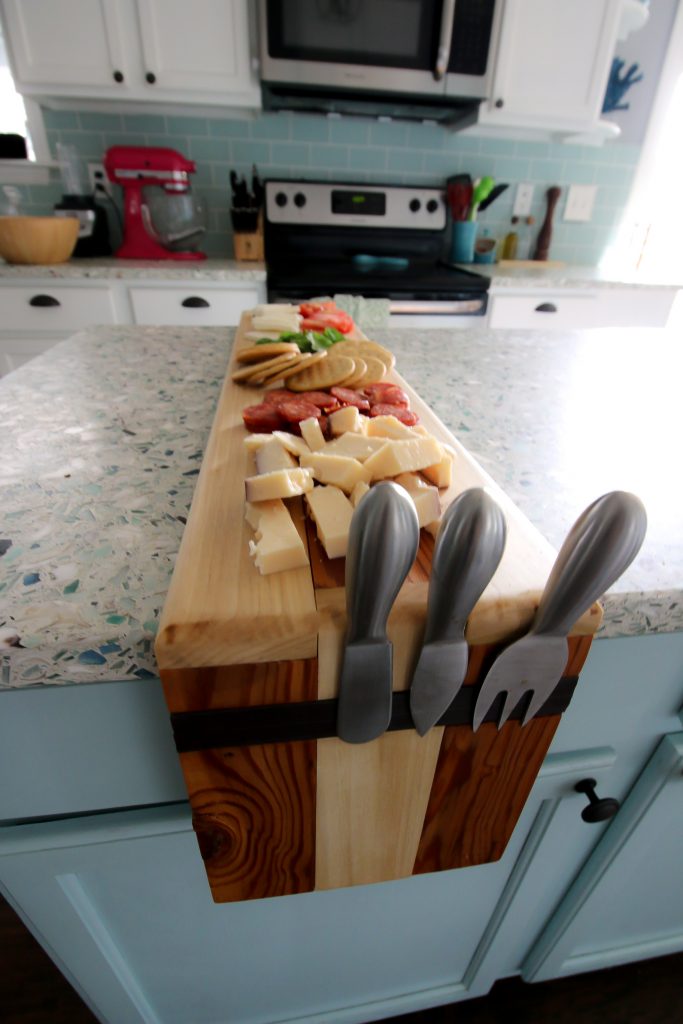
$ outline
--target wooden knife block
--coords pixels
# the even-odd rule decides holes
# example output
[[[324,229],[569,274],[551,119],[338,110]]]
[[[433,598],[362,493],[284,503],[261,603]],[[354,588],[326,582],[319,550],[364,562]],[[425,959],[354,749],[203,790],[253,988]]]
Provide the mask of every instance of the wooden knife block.
[[[468,723],[435,727],[423,738],[412,729],[389,732],[369,744],[349,745],[332,736],[214,747],[178,753],[193,811],[193,821],[214,900],[219,902],[260,898],[392,880],[415,874],[470,866],[496,860],[502,855],[558,726],[560,714],[546,714],[523,726],[511,719],[500,729],[487,722],[474,734]],[[244,524],[242,479],[249,471],[240,409],[259,400],[254,391],[231,382],[232,363],[227,373],[159,631],[156,650],[166,701],[176,723],[189,713],[302,704],[335,699],[345,628],[344,560],[328,561],[298,502],[293,512],[309,550],[311,568],[260,577],[246,553],[251,530]],[[486,486],[507,515],[508,541],[501,565],[468,621],[469,664],[465,687],[480,684],[497,652],[529,626],[554,557],[552,549],[397,374],[427,429],[455,448],[454,484],[444,496],[444,506],[468,486]],[[389,619],[389,635],[394,647],[394,692],[407,690],[423,633],[433,539],[423,531],[418,556]],[[602,614],[597,603],[577,624],[570,640],[565,677],[578,677]],[[239,347],[249,322],[243,318],[234,347]]]

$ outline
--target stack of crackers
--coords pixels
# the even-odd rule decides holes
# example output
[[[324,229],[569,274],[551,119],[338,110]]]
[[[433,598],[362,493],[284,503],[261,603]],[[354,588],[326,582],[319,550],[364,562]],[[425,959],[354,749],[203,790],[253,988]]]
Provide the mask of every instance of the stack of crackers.
[[[274,342],[264,345],[255,345],[244,348],[236,353],[236,360],[244,366],[232,374],[233,381],[252,386],[264,387],[284,380],[291,391],[306,391],[337,386],[359,388],[382,380],[395,364],[395,359],[392,353],[377,343],[369,340],[344,340],[333,345],[323,352],[311,353],[301,353],[296,343]]]

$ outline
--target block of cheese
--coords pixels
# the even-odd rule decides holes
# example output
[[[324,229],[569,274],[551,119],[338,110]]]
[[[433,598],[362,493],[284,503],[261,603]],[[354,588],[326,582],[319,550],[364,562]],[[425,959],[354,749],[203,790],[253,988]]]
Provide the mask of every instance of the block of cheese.
[[[396,477],[394,481],[406,489],[413,501],[418,515],[418,521],[421,528],[440,520],[441,512],[441,507],[437,488],[427,483],[414,473],[404,473]]]
[[[317,452],[325,449],[326,443],[319,423],[316,417],[312,417],[307,419],[300,421],[299,425],[301,432],[303,438],[312,452]]]
[[[309,469],[295,468],[279,470],[250,477],[245,479],[245,494],[247,502],[256,502],[270,500],[278,498],[288,498],[303,494],[313,488],[313,474]]]
[[[382,447],[386,439],[366,436],[360,433],[347,432],[329,442],[325,448],[326,453],[347,456],[363,461]]]
[[[255,451],[255,458],[257,473],[264,474],[278,470],[295,468],[297,464],[295,458],[289,453],[278,439],[272,437]]]
[[[329,559],[346,556],[349,530],[354,506],[339,488],[332,486],[317,486],[307,493],[305,499],[311,515],[316,525],[317,533]]]
[[[400,422],[396,417],[389,415],[370,417],[367,423],[366,431],[368,436],[400,440],[409,440],[416,436],[413,429]]]
[[[437,487],[441,489],[450,487],[452,482],[452,469],[455,452],[450,446],[441,444],[442,456],[440,461],[431,466],[422,468],[422,473]]]
[[[303,567],[309,564],[305,547],[287,509],[281,500],[270,500],[256,505],[246,504],[245,518],[255,531],[256,541],[249,541],[249,551],[262,575]]]
[[[300,464],[311,471],[316,480],[324,484],[334,485],[349,494],[360,480],[369,482],[370,476],[364,465],[357,460],[349,457],[315,452],[301,457]]]
[[[252,317],[252,330],[262,332],[298,332],[301,320],[300,315],[296,313],[284,312],[274,310],[263,314],[257,315]]]
[[[369,485],[364,481],[359,481],[354,488],[350,496],[351,504],[355,507],[357,506],[361,499],[370,489]]]
[[[247,451],[254,452],[259,448],[271,440],[274,435],[270,433],[251,433],[244,437],[244,445]]]
[[[307,454],[310,450],[307,444],[303,438],[297,436],[284,431],[277,430],[272,432],[272,435],[265,435],[266,436],[272,436],[278,439],[282,444],[285,449],[298,458],[303,454]],[[251,435],[260,437],[264,435]]]
[[[329,428],[333,436],[338,436],[346,432],[363,433],[365,429],[365,423],[366,417],[361,416],[358,408],[350,405],[337,410],[329,415]]]
[[[433,438],[418,438],[410,440],[393,441],[388,440],[381,449],[368,458],[362,466],[369,473],[372,480],[379,480],[397,476],[405,472],[413,472],[435,464],[442,459],[442,451],[438,442]]]

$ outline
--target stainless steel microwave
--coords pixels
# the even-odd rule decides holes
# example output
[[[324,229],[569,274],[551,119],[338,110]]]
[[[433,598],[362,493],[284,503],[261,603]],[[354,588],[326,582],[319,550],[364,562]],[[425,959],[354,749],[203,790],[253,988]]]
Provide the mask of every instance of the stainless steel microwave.
[[[362,112],[363,104],[374,104],[379,114],[413,104],[447,108],[457,98],[479,101],[490,96],[493,60],[501,15],[502,0],[259,0],[259,35],[261,71],[265,106]]]

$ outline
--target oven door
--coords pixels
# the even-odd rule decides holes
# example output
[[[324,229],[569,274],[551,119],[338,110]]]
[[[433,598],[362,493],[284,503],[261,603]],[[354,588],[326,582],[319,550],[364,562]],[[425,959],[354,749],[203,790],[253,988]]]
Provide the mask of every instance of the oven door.
[[[263,82],[382,92],[397,92],[428,96],[444,96],[456,6],[454,0],[289,0],[259,0],[261,76]]]

